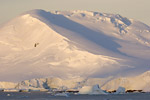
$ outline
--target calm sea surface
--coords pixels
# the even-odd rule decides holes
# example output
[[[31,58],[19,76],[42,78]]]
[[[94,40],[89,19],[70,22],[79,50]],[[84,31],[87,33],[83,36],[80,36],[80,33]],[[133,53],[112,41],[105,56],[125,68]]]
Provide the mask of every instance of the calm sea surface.
[[[122,94],[114,95],[116,94],[102,95],[69,95],[69,97],[62,97],[54,96],[50,94],[45,92],[41,92],[27,93],[20,93],[0,92],[0,100],[150,100],[150,93],[138,93],[126,94]]]

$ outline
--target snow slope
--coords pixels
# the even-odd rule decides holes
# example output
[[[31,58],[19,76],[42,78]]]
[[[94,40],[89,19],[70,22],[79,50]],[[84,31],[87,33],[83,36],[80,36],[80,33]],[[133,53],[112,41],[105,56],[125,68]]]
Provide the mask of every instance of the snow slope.
[[[112,91],[117,89],[117,88],[121,86],[122,87],[126,88],[126,90],[142,90],[146,92],[150,92],[150,84],[149,86],[150,82],[150,71],[146,71],[148,72],[143,73],[140,75],[133,77],[121,77],[110,81],[106,84],[103,86],[103,89]]]
[[[16,88],[16,87],[18,83],[8,82],[0,82],[0,89],[12,89]]]
[[[25,13],[17,17],[4,25],[0,27],[0,49],[0,65],[0,81],[18,81],[36,78],[50,77],[69,78],[91,77],[95,78],[97,77],[122,76],[135,76],[150,69],[150,65],[149,61],[150,55],[150,27],[141,22],[132,19],[128,19],[119,15],[102,13],[97,12],[83,11],[53,11],[49,12],[42,10],[33,10]]]

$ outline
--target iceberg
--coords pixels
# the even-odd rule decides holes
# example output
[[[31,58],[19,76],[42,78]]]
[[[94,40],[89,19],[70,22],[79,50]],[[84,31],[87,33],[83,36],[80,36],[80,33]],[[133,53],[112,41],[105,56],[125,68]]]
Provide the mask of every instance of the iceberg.
[[[123,87],[119,87],[116,91],[115,94],[124,94],[126,91],[127,90]]]
[[[92,95],[95,94],[93,95],[103,94],[107,94],[107,93],[100,89],[99,86],[100,85],[96,85],[92,86],[84,86],[79,90],[79,94],[88,94]]]
[[[70,96],[66,93],[58,93],[54,95],[57,96],[63,96],[68,97]]]

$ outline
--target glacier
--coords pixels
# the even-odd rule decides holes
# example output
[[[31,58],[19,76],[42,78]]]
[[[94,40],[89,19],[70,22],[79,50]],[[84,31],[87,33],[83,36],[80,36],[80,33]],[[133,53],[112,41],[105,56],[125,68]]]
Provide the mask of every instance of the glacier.
[[[112,77],[104,78],[77,78],[67,79],[63,79],[56,77],[42,78],[38,78],[27,80],[26,80],[19,82],[0,82],[0,90],[15,90],[30,91],[47,91],[51,90],[62,91],[79,91],[79,93],[84,94],[103,94],[107,94],[103,91],[111,92],[116,90],[116,93],[114,94],[124,93],[129,90],[133,90],[145,92],[150,92],[150,85],[149,87],[150,79],[150,70],[139,75],[133,77],[133,76],[113,78]]]

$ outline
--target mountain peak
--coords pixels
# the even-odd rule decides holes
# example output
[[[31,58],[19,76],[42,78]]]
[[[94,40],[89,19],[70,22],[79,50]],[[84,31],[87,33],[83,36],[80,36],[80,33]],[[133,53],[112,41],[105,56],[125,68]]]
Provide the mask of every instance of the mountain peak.
[[[33,15],[31,16],[36,17],[42,19],[43,19],[43,16],[45,21],[45,17],[47,20],[49,16],[50,17],[53,16],[53,18],[60,15],[67,17],[67,18],[86,19],[98,21],[105,23],[109,23],[113,24],[116,28],[118,28],[120,33],[127,33],[127,32],[126,28],[132,24],[131,20],[118,14],[112,14],[104,13],[89,11],[81,10],[65,11],[50,11],[48,12],[43,10],[37,9],[36,10],[32,10],[26,13]],[[42,18],[41,17],[42,15]]]
[[[38,13],[43,11],[46,12],[45,10],[39,9],[32,9],[34,10],[30,10],[23,13],[23,15],[26,14],[38,14]]]

